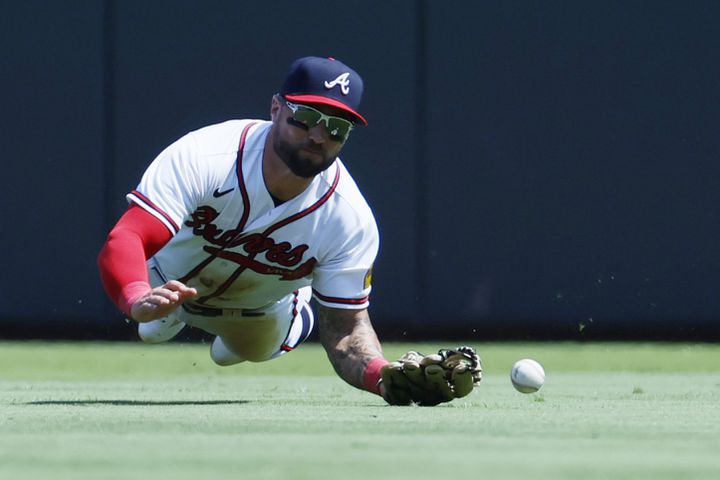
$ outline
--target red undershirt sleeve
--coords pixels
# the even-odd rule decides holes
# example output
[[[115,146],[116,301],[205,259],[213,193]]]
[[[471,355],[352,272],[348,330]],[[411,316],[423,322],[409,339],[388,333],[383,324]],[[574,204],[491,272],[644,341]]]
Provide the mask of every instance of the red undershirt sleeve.
[[[112,229],[98,256],[98,266],[103,287],[110,298],[126,315],[130,316],[130,308],[134,302],[151,288],[149,281],[146,264],[146,260],[154,255],[174,236],[161,221],[137,205],[132,204]]]

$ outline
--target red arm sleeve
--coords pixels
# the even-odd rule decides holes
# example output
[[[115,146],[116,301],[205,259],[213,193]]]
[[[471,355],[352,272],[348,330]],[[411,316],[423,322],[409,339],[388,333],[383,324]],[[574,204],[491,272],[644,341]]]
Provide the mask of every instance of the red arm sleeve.
[[[130,316],[130,308],[134,302],[151,288],[149,282],[146,264],[146,260],[154,255],[172,238],[172,234],[161,221],[137,205],[133,204],[126,211],[111,231],[98,256],[98,265],[103,286],[110,299],[126,314]]]

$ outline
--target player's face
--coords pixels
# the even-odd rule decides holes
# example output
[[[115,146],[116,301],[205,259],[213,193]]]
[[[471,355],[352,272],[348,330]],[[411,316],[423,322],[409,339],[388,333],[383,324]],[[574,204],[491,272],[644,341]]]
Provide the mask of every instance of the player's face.
[[[294,112],[281,97],[276,96],[273,100],[272,114],[274,123],[273,147],[276,153],[293,173],[294,175],[305,178],[312,178],[332,165],[343,146],[346,138],[331,134],[328,130],[328,124],[322,121],[313,126],[297,121],[294,117]],[[339,111],[331,107],[313,106],[313,108],[327,115],[339,115]]]

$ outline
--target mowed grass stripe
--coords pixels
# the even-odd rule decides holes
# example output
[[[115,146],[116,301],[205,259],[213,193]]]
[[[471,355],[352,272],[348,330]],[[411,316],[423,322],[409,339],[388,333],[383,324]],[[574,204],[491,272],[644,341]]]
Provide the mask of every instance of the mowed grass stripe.
[[[297,374],[316,376],[335,375],[321,346],[316,343],[305,344],[291,353],[273,361],[258,363],[247,363],[229,367],[218,367],[209,359],[209,345],[186,343],[173,343],[158,345],[145,345],[138,342],[125,343],[99,342],[56,343],[50,342],[0,342],[0,365],[4,366],[3,379],[63,379],[164,378],[170,376],[211,375],[215,376]],[[483,368],[486,373],[507,373],[515,360],[527,357],[538,359],[548,372],[616,371],[655,372],[720,372],[720,344],[657,343],[579,343],[575,342],[545,343],[482,343],[466,342],[476,347],[483,360]],[[393,360],[411,348],[426,353],[435,352],[439,347],[456,346],[458,342],[436,341],[424,343],[385,343],[385,356]]]
[[[513,479],[716,479],[720,466],[716,453],[719,442],[720,353],[714,345],[648,344],[479,344],[486,364],[486,374],[481,386],[468,397],[435,408],[387,407],[380,398],[351,388],[334,375],[320,347],[312,344],[276,361],[225,368],[212,366],[205,345],[175,344],[154,347],[135,344],[2,343],[0,353],[0,479],[52,478],[57,479],[231,479],[418,479],[454,477]],[[548,373],[547,383],[538,394],[522,395],[511,388],[507,373],[514,359],[529,356],[542,361]],[[429,351],[448,342],[425,344],[387,344],[388,357],[412,348]]]

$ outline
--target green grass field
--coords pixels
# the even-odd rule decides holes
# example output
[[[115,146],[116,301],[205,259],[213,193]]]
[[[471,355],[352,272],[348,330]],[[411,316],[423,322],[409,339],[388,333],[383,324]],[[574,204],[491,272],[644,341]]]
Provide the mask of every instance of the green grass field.
[[[275,361],[222,368],[212,364],[205,344],[146,345],[131,343],[46,343],[0,342],[0,478],[5,479],[336,479],[340,480],[427,479],[716,479],[720,477],[720,345],[600,343],[492,343],[476,345],[483,358],[485,375],[481,386],[468,397],[437,407],[389,407],[378,397],[351,388],[335,376],[320,346],[311,344]],[[545,366],[548,381],[539,393],[525,396],[512,389],[507,375],[513,362],[522,357],[534,357]],[[449,342],[426,344],[385,344],[386,356],[395,358],[410,348],[428,352]]]

